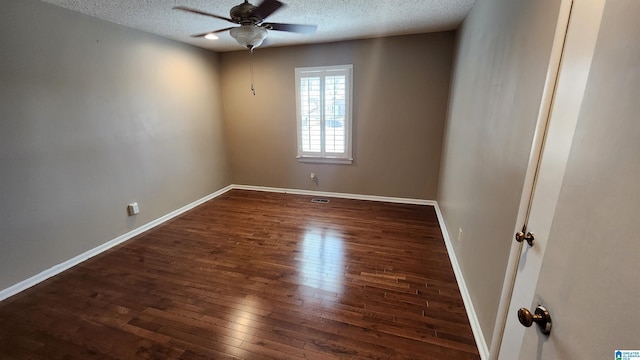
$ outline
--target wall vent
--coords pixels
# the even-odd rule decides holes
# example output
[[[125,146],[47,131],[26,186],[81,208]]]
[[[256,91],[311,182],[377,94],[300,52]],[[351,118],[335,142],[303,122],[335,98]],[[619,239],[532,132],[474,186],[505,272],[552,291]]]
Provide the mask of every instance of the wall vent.
[[[329,199],[323,198],[312,198],[311,202],[318,203],[329,203]]]

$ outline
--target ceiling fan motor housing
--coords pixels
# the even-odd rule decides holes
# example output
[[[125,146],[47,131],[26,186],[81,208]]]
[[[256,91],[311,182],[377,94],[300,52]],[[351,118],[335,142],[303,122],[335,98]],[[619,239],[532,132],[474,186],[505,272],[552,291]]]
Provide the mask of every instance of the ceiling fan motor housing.
[[[256,6],[255,6],[247,1],[239,5],[234,6],[230,11],[230,17],[232,21],[242,25],[247,24],[252,24],[257,25],[263,20],[253,15]]]

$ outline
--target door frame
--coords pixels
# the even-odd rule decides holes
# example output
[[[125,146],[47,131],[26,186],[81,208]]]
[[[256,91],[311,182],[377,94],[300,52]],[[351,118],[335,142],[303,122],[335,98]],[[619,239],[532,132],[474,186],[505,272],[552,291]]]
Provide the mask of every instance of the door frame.
[[[516,359],[524,333],[523,328],[512,329],[509,333],[513,344],[503,344],[505,333],[511,324],[506,324],[513,307],[528,307],[533,299],[548,237],[551,227],[578,117],[589,73],[605,0],[562,0],[561,4],[539,111],[528,163],[514,234],[522,229],[523,225],[527,224],[537,198],[537,211],[544,211],[544,218],[536,229],[531,229],[536,235],[535,261],[527,261],[528,274],[526,279],[528,286],[524,292],[522,284],[516,287],[522,254],[529,250],[525,242],[521,243],[512,242],[489,353],[490,359]],[[518,297],[530,299],[522,304],[512,304],[515,289],[519,289]]]

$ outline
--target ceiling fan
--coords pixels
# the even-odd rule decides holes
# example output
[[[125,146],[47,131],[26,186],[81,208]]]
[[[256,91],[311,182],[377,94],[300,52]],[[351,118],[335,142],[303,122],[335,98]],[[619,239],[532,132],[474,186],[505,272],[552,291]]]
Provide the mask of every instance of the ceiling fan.
[[[230,18],[228,18],[188,7],[180,6],[173,7],[174,10],[179,10],[224,20],[235,24],[239,24],[240,26],[226,28],[200,34],[191,35],[191,37],[204,37],[223,32],[228,30],[233,38],[241,45],[252,51],[256,47],[260,46],[267,36],[267,30],[286,31],[300,33],[314,33],[317,29],[317,25],[306,25],[264,22],[265,19],[284,5],[283,3],[277,0],[265,0],[257,6],[253,5],[246,0],[243,3],[233,7],[230,11]]]

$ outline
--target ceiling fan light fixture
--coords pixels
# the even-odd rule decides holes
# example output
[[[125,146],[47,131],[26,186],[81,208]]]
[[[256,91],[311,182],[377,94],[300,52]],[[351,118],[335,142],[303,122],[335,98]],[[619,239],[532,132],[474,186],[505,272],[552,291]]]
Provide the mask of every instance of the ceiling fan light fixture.
[[[216,40],[220,38],[216,35],[217,34],[212,33],[211,33],[204,35],[205,39],[212,40]]]
[[[239,27],[237,27],[230,29],[230,35],[241,45],[250,49],[260,46],[264,40],[267,36],[267,30],[261,27],[256,26],[252,24],[244,24]]]

